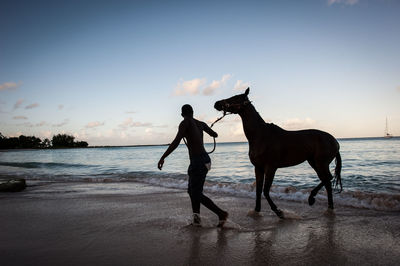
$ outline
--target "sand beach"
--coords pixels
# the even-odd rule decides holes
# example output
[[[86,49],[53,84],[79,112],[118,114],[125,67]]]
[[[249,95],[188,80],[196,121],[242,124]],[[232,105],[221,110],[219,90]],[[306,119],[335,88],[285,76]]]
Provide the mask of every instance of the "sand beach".
[[[326,202],[317,202],[313,208],[304,203],[276,200],[278,206],[286,212],[287,219],[280,220],[269,209],[267,202],[263,200],[262,217],[253,218],[246,215],[253,207],[255,200],[221,194],[209,194],[221,207],[229,210],[230,218],[224,229],[216,229],[217,217],[202,207],[203,228],[190,227],[190,202],[185,190],[165,188],[135,182],[117,183],[105,183],[39,182],[20,193],[0,193],[0,251],[1,265],[397,265],[400,260],[400,213],[337,207],[334,215],[326,213]]]

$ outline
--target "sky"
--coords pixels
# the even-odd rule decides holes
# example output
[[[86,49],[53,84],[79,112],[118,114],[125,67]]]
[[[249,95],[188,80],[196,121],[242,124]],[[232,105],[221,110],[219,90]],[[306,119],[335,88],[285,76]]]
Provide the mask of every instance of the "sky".
[[[0,132],[5,136],[33,135],[44,139],[60,133],[69,134],[92,145],[126,145],[170,143],[175,136],[181,119],[180,109],[183,104],[191,104],[194,109],[194,117],[210,124],[222,114],[213,108],[215,101],[242,93],[250,86],[250,99],[265,121],[276,124],[287,130],[314,128],[326,131],[338,138],[383,136],[387,118],[391,134],[400,136],[400,1],[394,0],[220,1],[76,1],[42,1],[0,0]],[[219,135],[218,142],[246,141],[239,115],[230,115],[212,127]],[[205,142],[211,142],[213,138],[205,137]]]

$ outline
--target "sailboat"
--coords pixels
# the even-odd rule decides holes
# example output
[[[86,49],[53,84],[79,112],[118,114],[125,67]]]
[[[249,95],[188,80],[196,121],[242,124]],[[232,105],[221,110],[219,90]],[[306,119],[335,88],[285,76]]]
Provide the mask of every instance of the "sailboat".
[[[385,129],[384,138],[392,138],[393,136],[393,135],[389,133],[388,126],[388,121],[386,116],[386,125]]]

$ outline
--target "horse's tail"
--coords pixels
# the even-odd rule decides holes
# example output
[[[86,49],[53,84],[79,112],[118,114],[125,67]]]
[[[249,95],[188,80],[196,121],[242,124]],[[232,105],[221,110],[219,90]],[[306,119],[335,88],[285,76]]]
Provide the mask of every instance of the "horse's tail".
[[[332,183],[332,184],[336,190],[340,185],[340,190],[337,192],[339,193],[343,190],[342,186],[341,175],[342,162],[340,153],[338,152],[336,156],[336,165],[334,173],[334,177]]]

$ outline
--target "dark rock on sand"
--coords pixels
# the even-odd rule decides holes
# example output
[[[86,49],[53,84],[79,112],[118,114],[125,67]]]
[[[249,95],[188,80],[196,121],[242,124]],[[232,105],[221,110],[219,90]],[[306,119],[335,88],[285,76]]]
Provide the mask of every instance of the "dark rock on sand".
[[[23,179],[17,178],[19,179],[0,180],[0,192],[18,192],[24,190],[26,187],[26,183],[25,179]]]

